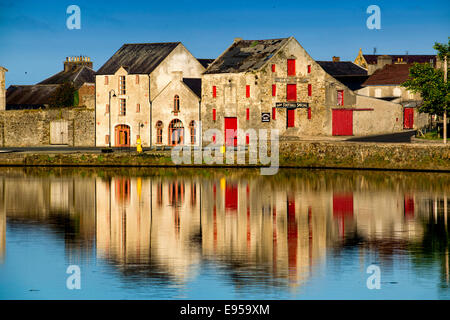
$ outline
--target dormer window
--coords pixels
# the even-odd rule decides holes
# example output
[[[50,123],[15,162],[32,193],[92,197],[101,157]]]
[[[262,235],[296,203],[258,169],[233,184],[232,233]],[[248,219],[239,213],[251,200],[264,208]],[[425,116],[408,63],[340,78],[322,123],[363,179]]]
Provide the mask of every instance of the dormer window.
[[[126,93],[126,83],[125,76],[119,76],[119,94],[121,95],[125,95]]]
[[[174,98],[174,106],[173,111],[174,113],[178,113],[180,110],[180,99],[178,95],[175,95]]]

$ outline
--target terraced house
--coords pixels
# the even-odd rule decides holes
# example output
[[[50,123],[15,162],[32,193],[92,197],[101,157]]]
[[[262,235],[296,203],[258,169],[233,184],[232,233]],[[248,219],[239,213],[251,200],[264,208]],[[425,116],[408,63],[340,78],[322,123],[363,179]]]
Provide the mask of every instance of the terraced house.
[[[166,43],[124,44],[98,71],[96,77],[96,146],[126,147],[135,145],[139,138],[144,147],[187,144],[197,144],[196,134],[198,120],[200,119],[200,100],[201,76],[210,60],[197,59],[179,42]]]
[[[402,130],[401,121],[397,120],[401,115],[401,108],[386,105],[383,101],[373,98],[360,96],[339,80],[328,72],[325,63],[320,64],[311,57],[294,37],[265,40],[243,40],[239,38],[207,68],[202,79],[202,119],[203,129],[217,129],[224,133],[224,141],[219,141],[212,137],[212,141],[229,145],[237,144],[235,129],[278,129],[282,137],[291,137],[333,135],[362,135],[398,131]],[[362,68],[355,65],[359,77],[366,74]]]

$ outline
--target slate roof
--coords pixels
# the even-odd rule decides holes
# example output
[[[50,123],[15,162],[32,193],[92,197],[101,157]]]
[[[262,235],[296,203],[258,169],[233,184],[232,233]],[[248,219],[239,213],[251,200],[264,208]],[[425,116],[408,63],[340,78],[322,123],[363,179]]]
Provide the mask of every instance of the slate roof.
[[[215,59],[197,59],[204,68],[206,68],[213,62],[214,62]]]
[[[341,61],[337,62],[329,61],[316,61],[326,72],[332,76],[363,76],[367,75],[367,70],[357,65],[350,61]]]
[[[253,70],[257,70],[263,66],[273,55],[280,48],[290,39],[288,38],[283,38],[279,39],[259,40],[243,40],[237,41],[210,65],[205,72],[205,74],[230,73],[239,73]]]
[[[113,74],[121,67],[126,67],[129,74],[149,74],[182,42],[172,42],[170,43],[153,43],[131,44],[124,44],[101,68],[97,71],[97,75],[108,75]]]
[[[436,63],[436,55],[388,55],[393,58],[392,59],[393,63],[397,62],[399,58],[403,58],[403,62],[409,64],[416,63],[429,63],[431,59],[432,60],[434,66]],[[377,64],[377,60],[380,55],[374,55],[364,54],[363,56],[367,63],[370,64]]]
[[[389,64],[380,69],[375,71],[363,84],[363,86],[378,85],[400,85],[408,79],[409,75],[409,69],[411,66],[411,64]]]
[[[201,85],[202,83],[200,78],[183,78],[183,82],[200,98],[201,98]]]
[[[6,96],[6,110],[16,109],[20,109],[23,107],[41,107],[48,103],[49,99],[55,90],[60,86],[56,84],[44,85],[39,84],[37,85],[12,85],[7,89]]]
[[[62,71],[38,83],[39,84],[61,84],[65,82],[72,82],[76,88],[77,88],[86,83],[95,83],[95,71],[89,67],[80,65],[80,66],[72,70],[66,71]]]

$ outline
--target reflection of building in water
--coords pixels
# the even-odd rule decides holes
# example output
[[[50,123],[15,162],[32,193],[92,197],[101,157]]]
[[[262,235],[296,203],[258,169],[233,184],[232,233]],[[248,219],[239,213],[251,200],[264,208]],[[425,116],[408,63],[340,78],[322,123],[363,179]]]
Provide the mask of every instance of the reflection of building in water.
[[[56,177],[52,176],[44,178],[36,177],[12,176],[10,177],[2,177],[0,181],[3,190],[0,202],[9,223],[33,223],[46,225],[64,237],[67,255],[72,259],[76,259],[81,255],[89,255],[94,240],[95,222],[95,183],[91,178]]]
[[[193,245],[193,241],[199,236],[200,228],[199,204],[197,199],[197,182],[188,180],[165,181],[136,178],[115,177],[110,180],[97,179],[97,253],[99,257],[107,259],[124,266],[134,264],[140,265],[147,264],[157,268],[163,273],[167,273],[179,281],[185,280],[192,265],[198,263],[200,256],[199,250]]]
[[[6,251],[6,220],[5,199],[5,184],[3,179],[1,180],[0,181],[0,263],[3,263],[5,257]]]

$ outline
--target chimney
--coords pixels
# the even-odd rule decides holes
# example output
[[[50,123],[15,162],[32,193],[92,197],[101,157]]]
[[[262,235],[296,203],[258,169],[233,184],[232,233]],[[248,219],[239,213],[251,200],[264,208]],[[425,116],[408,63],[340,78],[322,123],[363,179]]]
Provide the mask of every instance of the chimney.
[[[183,79],[183,71],[172,71],[172,80],[175,81],[182,81]]]
[[[5,72],[9,71],[7,69],[0,66],[0,110],[5,110],[6,108],[6,98],[5,79]]]
[[[333,56],[332,59],[333,62],[340,62],[340,57],[336,56]]]
[[[90,68],[93,68],[93,64],[89,57],[81,56],[74,56],[72,57],[66,57],[66,59],[64,62],[64,71],[67,72],[75,69],[79,67],[80,66],[86,66]]]
[[[388,55],[379,55],[377,59],[377,69],[380,69],[384,67],[384,66],[388,64],[392,64],[392,57]]]

